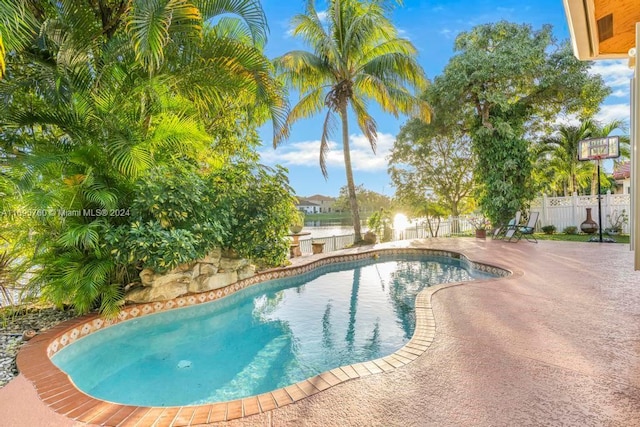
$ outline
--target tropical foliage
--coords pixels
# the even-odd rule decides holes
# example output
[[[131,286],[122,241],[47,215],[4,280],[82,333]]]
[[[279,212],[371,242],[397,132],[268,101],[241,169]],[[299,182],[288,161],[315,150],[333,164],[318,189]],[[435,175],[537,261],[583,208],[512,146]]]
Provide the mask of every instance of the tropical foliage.
[[[356,196],[358,204],[359,213],[375,212],[381,208],[389,209],[392,204],[391,198],[385,195],[365,188],[363,184],[361,184],[355,187]],[[333,205],[333,209],[336,210],[346,212],[350,212],[351,210],[349,191],[347,185],[340,188],[339,195]]]
[[[164,269],[202,254],[209,245],[221,243],[275,263],[280,259],[275,253],[282,245],[279,241],[291,218],[292,199],[282,170],[268,171],[255,165],[256,127],[271,118],[277,135],[287,135],[284,122],[288,110],[283,88],[274,78],[272,65],[261,51],[267,36],[265,16],[257,0],[143,1],[132,0],[62,1],[0,0],[0,33],[3,43],[4,78],[0,82],[0,118],[3,208],[21,211],[19,225],[5,220],[4,227],[12,227],[11,242],[20,246],[29,265],[40,266],[31,284],[56,303],[73,303],[81,313],[98,305],[105,314],[115,313],[122,296],[122,286],[133,280],[141,264]],[[206,186],[237,191],[239,207],[226,200],[215,213],[207,209],[208,198],[223,197],[218,193],[210,194]],[[275,212],[267,205],[282,196],[281,211]],[[148,253],[132,247],[134,242],[147,244]],[[260,206],[251,208],[249,198],[254,196]],[[239,221],[248,221],[248,227],[237,227]],[[218,214],[204,220],[204,213]]]
[[[516,211],[524,206],[535,194],[532,178],[532,170],[528,136],[544,129],[561,111],[578,113],[582,117],[589,117],[597,111],[601,102],[609,92],[600,77],[587,73],[591,63],[578,61],[573,55],[568,44],[557,45],[551,34],[551,28],[546,26],[536,32],[529,26],[499,21],[499,23],[481,25],[459,35],[455,43],[455,54],[446,67],[443,74],[436,79],[437,97],[450,112],[457,112],[465,128],[469,129],[473,143],[473,150],[477,160],[474,177],[478,180],[477,195],[479,204],[494,223],[503,223]]]
[[[359,127],[375,152],[377,138],[376,123],[368,109],[368,102],[375,101],[384,111],[395,115],[410,114],[429,121],[430,111],[426,102],[415,96],[411,89],[422,90],[427,85],[424,73],[416,60],[417,51],[410,41],[401,37],[388,16],[392,5],[386,1],[330,0],[327,5],[326,22],[321,19],[313,0],[308,0],[305,13],[293,18],[293,35],[302,38],[313,51],[292,51],[276,59],[276,67],[289,87],[300,94],[299,101],[291,110],[287,118],[287,125],[291,125],[300,119],[316,115],[326,109],[320,147],[320,166],[323,173],[327,177],[326,158],[329,147],[329,137],[340,122],[350,208],[353,219],[356,243],[361,241],[360,219],[350,155],[348,117],[349,106],[354,114]]]
[[[585,194],[591,187],[590,194],[595,194],[597,185],[597,169],[593,161],[579,161],[578,156],[579,142],[584,139],[608,136],[613,132],[617,130],[624,132],[626,129],[623,122],[616,120],[603,124],[589,118],[577,125],[571,124],[564,124],[556,126],[553,133],[548,137],[544,138],[532,148],[536,159],[536,172],[541,175],[537,180],[540,184],[540,191],[550,194],[560,194],[567,196],[576,193]],[[629,137],[622,135],[620,139],[620,153],[623,158],[629,158]],[[609,184],[607,178],[601,175],[601,180],[605,185]]]
[[[461,123],[454,111],[439,106],[441,101],[437,98],[439,79],[427,89],[425,96],[436,113],[431,123],[426,123],[418,119],[414,119],[403,125],[398,134],[389,158],[389,174],[396,189],[396,197],[411,208],[417,215],[424,215],[428,205],[435,202],[442,206],[446,213],[455,217],[471,209],[472,203],[471,197],[474,183],[473,174],[475,163],[475,157],[472,152],[470,134]]]

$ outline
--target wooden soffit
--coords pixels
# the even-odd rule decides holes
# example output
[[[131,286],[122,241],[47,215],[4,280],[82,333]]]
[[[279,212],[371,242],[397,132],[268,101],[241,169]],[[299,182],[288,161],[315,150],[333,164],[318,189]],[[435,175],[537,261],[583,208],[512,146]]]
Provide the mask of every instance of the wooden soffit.
[[[629,58],[629,50],[635,47],[635,24],[640,22],[640,0],[563,0],[573,46],[574,53],[578,59],[584,60],[601,59]]]

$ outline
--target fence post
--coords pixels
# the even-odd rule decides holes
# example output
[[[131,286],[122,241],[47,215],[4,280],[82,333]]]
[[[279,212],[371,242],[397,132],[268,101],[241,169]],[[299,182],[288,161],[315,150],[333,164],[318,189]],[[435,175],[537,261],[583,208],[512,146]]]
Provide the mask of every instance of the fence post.
[[[578,197],[577,192],[573,192],[571,198],[572,196],[572,207],[573,205],[572,214],[572,225],[579,227],[581,222],[583,222],[578,220]]]
[[[542,199],[542,219],[541,224],[545,225],[549,225],[550,224],[548,214],[548,198],[546,194],[543,194]]]

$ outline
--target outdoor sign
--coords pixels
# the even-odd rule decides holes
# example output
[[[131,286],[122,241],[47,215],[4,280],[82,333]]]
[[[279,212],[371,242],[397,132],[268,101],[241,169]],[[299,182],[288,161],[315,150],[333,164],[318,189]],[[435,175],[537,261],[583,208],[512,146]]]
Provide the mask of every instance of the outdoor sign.
[[[608,136],[610,137],[592,138],[579,141],[578,154],[579,161],[596,160],[617,158],[620,156],[619,147],[619,136]]]

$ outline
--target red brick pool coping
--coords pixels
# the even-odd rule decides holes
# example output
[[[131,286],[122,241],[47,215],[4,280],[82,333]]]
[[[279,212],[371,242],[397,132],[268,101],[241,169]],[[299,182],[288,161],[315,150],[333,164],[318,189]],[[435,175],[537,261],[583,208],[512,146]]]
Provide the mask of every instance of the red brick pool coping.
[[[20,350],[17,359],[18,368],[25,377],[32,382],[41,400],[56,412],[74,420],[87,423],[113,426],[154,425],[188,426],[227,421],[266,412],[285,406],[352,379],[395,370],[413,361],[425,352],[434,339],[436,325],[431,306],[431,296],[442,289],[466,283],[460,282],[439,285],[426,288],[417,295],[415,304],[416,320],[415,332],[410,341],[394,353],[378,359],[339,367],[286,387],[256,396],[224,402],[193,406],[151,407],[118,404],[94,398],[76,388],[69,376],[52,363],[50,357],[62,348],[91,333],[123,321],[153,313],[205,303],[230,295],[249,286],[269,280],[302,274],[327,264],[360,260],[385,254],[420,254],[459,258],[474,268],[504,276],[513,274],[506,267],[474,262],[463,254],[453,251],[410,248],[392,248],[388,249],[371,249],[356,253],[326,255],[303,260],[301,264],[267,271],[218,290],[176,298],[168,301],[126,306],[115,319],[107,320],[93,313],[64,322],[35,337]]]

